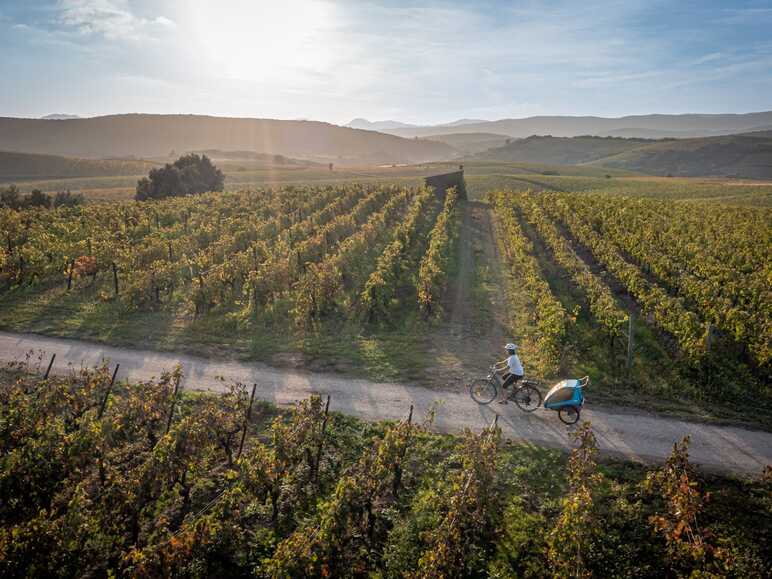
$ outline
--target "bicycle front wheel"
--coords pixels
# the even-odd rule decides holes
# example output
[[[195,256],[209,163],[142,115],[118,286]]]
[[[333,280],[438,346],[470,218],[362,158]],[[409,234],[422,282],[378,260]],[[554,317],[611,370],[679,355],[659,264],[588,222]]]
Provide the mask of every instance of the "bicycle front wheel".
[[[492,381],[485,379],[477,379],[470,384],[470,394],[473,400],[480,404],[485,405],[493,401],[497,395],[497,387]]]
[[[532,412],[541,406],[542,398],[541,394],[538,389],[529,385],[525,385],[515,391],[513,398],[518,407],[525,412]]]

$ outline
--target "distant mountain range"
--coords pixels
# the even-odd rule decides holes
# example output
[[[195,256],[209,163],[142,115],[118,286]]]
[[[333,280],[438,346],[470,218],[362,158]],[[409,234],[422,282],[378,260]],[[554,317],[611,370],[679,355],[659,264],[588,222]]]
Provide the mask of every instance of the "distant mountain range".
[[[349,122],[345,127],[385,132],[390,132],[399,129],[420,129],[425,128],[418,125],[389,120],[383,121],[372,121],[362,118],[356,118]],[[471,124],[488,122],[480,119],[460,119],[449,123],[432,126],[439,128],[451,128]]]
[[[416,127],[416,125],[389,120],[372,122],[362,118],[356,118],[351,121],[345,126],[349,128],[376,131],[386,131],[394,129]]]
[[[610,118],[587,116],[580,117],[568,116],[539,116],[517,119],[503,119],[495,121],[468,122],[464,121],[457,125],[440,125],[420,127],[400,127],[380,130],[396,135],[409,138],[434,136],[452,133],[491,133],[517,138],[523,138],[533,135],[546,135],[569,137],[584,135],[633,137],[640,138],[662,138],[666,137],[685,138],[716,136],[768,129],[772,126],[772,111],[744,114],[701,114],[663,115],[659,114]]]
[[[128,157],[153,158],[193,150],[215,149],[233,151],[247,151],[343,164],[417,163],[451,159],[459,152],[443,142],[408,139],[388,134],[342,127],[322,122],[182,115],[128,114],[66,120],[0,118],[0,150],[89,158]]]
[[[63,114],[50,114],[41,118],[47,120],[70,120],[82,118],[77,115]]]

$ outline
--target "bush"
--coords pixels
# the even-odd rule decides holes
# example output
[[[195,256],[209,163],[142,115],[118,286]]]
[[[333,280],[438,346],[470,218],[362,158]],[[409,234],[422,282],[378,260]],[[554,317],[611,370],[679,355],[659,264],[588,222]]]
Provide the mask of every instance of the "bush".
[[[82,194],[73,194],[68,190],[64,192],[57,192],[53,199],[53,208],[64,207],[73,207],[83,203],[84,199]]]
[[[11,185],[5,189],[0,189],[0,207],[5,207],[13,209],[19,209],[21,200],[18,189],[15,185]]]
[[[14,184],[5,189],[0,189],[0,207],[10,208],[17,211],[28,208],[56,208],[62,206],[72,207],[83,203],[83,196],[79,194],[74,195],[69,191],[56,193],[55,198],[37,189],[36,189],[26,196],[22,196]]]
[[[135,198],[138,201],[177,196],[183,196],[211,191],[222,191],[224,187],[224,175],[210,160],[206,155],[189,154],[180,158],[172,164],[167,164],[162,168],[150,170],[149,176],[138,181]]]
[[[51,204],[51,199],[48,195],[37,189],[34,189],[24,200],[26,207],[41,207],[50,208]]]

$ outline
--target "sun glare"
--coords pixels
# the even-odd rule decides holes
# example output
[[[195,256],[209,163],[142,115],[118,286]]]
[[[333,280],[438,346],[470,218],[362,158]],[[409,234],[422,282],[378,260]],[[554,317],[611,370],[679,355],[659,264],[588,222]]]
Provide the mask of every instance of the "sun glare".
[[[314,0],[296,0],[266,1],[234,0],[222,2],[205,1],[186,3],[186,12],[191,21],[193,36],[193,48],[205,63],[218,74],[229,78],[255,80],[290,77],[295,70],[323,70],[329,61],[332,18],[332,5]]]

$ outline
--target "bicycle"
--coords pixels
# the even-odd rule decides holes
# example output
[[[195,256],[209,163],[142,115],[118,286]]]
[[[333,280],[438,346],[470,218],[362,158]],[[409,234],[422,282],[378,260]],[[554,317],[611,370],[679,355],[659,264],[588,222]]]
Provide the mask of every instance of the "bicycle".
[[[500,390],[503,386],[502,378],[496,370],[495,366],[491,366],[490,372],[486,377],[475,380],[469,385],[470,395],[478,404],[487,405],[497,398]],[[536,387],[540,384],[535,380],[523,379],[515,385],[514,389],[509,393],[506,399],[511,400],[524,412],[532,412],[541,406],[542,400],[541,392]]]

